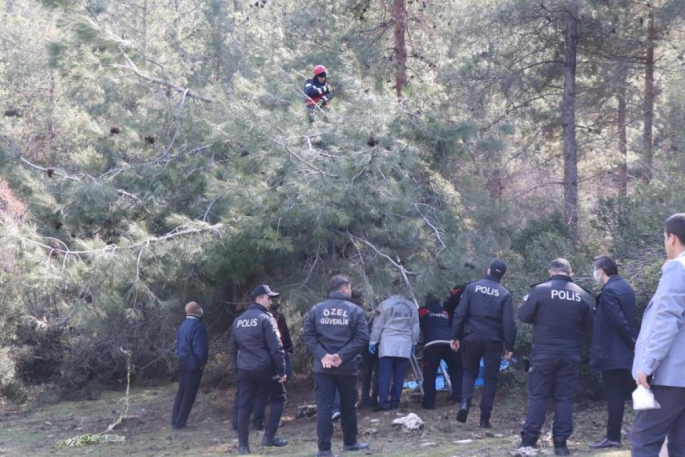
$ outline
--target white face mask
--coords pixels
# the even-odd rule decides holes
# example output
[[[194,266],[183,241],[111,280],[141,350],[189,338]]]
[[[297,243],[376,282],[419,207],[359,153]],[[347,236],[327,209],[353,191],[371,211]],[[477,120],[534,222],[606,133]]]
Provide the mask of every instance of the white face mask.
[[[594,271],[593,269],[593,276],[594,278],[597,283],[601,283],[601,274],[599,269],[595,269]]]

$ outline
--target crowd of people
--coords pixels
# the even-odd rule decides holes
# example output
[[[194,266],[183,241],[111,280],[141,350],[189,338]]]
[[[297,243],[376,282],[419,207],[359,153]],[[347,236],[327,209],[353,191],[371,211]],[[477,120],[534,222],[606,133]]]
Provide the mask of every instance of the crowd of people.
[[[619,275],[616,262],[608,256],[595,257],[592,276],[603,287],[596,299],[574,282],[571,264],[562,257],[550,262],[548,279],[532,286],[516,312],[520,322],[533,326],[527,385],[527,413],[519,448],[536,447],[550,401],[554,406],[552,433],[555,456],[571,455],[566,443],[573,431],[573,404],[578,385],[584,338],[591,335],[590,368],[601,373],[608,406],[607,434],[599,441],[588,445],[594,449],[619,447],[626,395],[637,385],[649,390],[661,407],[657,409],[637,410],[630,434],[633,457],[657,457],[667,436],[669,456],[685,454],[685,325],[685,213],[670,216],[664,223],[664,245],[667,256],[658,288],[646,308],[638,335],[636,320],[636,296],[631,286]],[[434,409],[436,396],[436,375],[443,360],[451,383],[451,401],[459,406],[456,421],[467,422],[476,379],[483,360],[483,389],[480,405],[480,428],[490,428],[500,362],[513,356],[516,335],[512,294],[500,283],[508,267],[498,258],[491,263],[484,278],[454,289],[444,306],[436,296],[428,296],[425,306],[419,308],[404,295],[392,295],[378,305],[378,314],[367,318],[348,275],[338,274],[331,276],[328,299],[314,305],[304,317],[303,333],[305,345],[313,357],[319,457],[332,456],[333,421],[340,418],[344,451],[366,450],[370,444],[358,441],[357,408],[372,407],[380,411],[399,408],[405,374],[423,332],[423,408]],[[234,423],[239,439],[239,455],[250,454],[249,437],[250,417],[253,429],[263,429],[262,446],[286,447],[287,441],[276,436],[285,401],[285,381],[293,375],[288,355],[293,347],[285,321],[273,299],[280,294],[261,284],[253,290],[249,308],[233,321],[229,349],[238,382]],[[200,305],[193,302],[186,304],[186,319],[178,328],[179,387],[172,415],[173,429],[185,427],[207,359],[207,339]],[[358,404],[358,371],[362,379],[362,396]],[[271,404],[267,424],[263,423],[265,404]]]

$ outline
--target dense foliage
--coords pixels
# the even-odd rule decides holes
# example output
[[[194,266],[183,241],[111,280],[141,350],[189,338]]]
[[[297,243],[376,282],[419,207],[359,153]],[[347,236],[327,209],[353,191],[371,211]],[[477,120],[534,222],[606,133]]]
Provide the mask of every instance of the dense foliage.
[[[636,287],[643,306],[656,285],[662,260],[661,223],[668,214],[679,211],[685,110],[682,83],[682,2],[586,1],[357,1],[328,2],[189,0],[41,0],[0,0],[3,33],[0,37],[0,153],[3,200],[27,210],[6,210],[0,226],[4,322],[0,323],[0,392],[20,396],[21,385],[53,381],[66,386],[120,378],[126,367],[121,348],[132,349],[138,377],[155,377],[172,373],[174,332],[186,300],[202,302],[215,341],[214,368],[223,374],[225,331],[255,284],[267,283],[284,292],[283,308],[297,335],[302,312],[323,296],[329,274],[346,270],[363,293],[367,307],[400,288],[420,300],[426,292],[445,294],[455,284],[476,278],[495,255],[509,262],[508,284],[519,300],[531,284],[544,278],[549,260],[562,255],[570,259],[580,283],[590,289],[590,259],[609,251]],[[306,113],[302,87],[313,66],[325,63],[336,96],[327,112]],[[561,90],[573,73],[576,91]],[[521,349],[527,348],[529,335],[522,331]],[[578,35],[566,33],[573,22]]]

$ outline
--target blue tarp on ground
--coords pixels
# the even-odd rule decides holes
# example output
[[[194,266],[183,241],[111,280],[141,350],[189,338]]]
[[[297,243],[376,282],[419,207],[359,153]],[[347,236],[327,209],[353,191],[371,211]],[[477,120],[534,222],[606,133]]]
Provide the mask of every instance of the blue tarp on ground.
[[[436,378],[436,390],[440,391],[445,389],[445,382],[444,378],[442,374],[442,370],[438,369],[439,374]],[[485,360],[481,359],[479,373],[475,383],[476,387],[483,385],[483,379],[484,361]],[[510,365],[512,363],[516,361],[516,359],[508,360],[502,359],[500,365],[500,371],[507,369]],[[416,390],[418,387],[418,383],[415,381],[408,381],[404,383],[404,388],[411,390]],[[441,361],[441,365],[446,372],[447,367],[444,361]]]

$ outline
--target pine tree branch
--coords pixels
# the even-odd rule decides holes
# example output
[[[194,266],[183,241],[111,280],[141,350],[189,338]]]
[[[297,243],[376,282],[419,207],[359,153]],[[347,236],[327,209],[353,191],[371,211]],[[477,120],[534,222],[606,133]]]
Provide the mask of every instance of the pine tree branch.
[[[351,233],[347,230],[347,234],[350,238],[353,243],[357,241],[361,242],[370,248],[378,255],[384,258],[390,262],[394,266],[400,270],[412,275],[418,275],[418,273],[405,270],[403,266],[395,261],[389,256],[381,251],[374,245],[364,238],[356,236]]]
[[[322,174],[322,175],[331,177],[336,178],[340,178],[340,176],[336,174],[332,174],[325,171],[321,169],[310,163],[289,148],[286,147],[286,149],[290,154],[296,158],[301,162],[306,165],[313,170],[314,170]]]
[[[417,203],[413,203],[413,205],[416,210],[426,223],[434,232],[441,246],[434,256],[439,257],[443,250],[447,249],[447,247],[440,235],[440,230],[420,211],[418,207],[421,204]]]
[[[76,174],[71,174],[60,168],[45,167],[35,164],[24,158],[21,152],[11,139],[8,138],[3,135],[0,139],[4,141],[8,146],[8,147],[19,161],[32,168],[52,175],[57,175],[62,177],[65,179],[77,182],[81,181],[83,177],[88,177],[90,176],[82,173]]]
[[[223,224],[219,223],[214,225],[209,226],[189,228],[180,230],[180,227],[166,234],[155,237],[150,237],[135,243],[125,246],[125,249],[131,250],[143,246],[148,246],[153,243],[161,243],[181,237],[210,231],[214,232],[219,235],[223,235]],[[80,260],[81,255],[103,254],[110,253],[114,254],[119,246],[113,243],[97,249],[73,251],[69,247],[61,241],[51,237],[42,237],[45,239],[57,241],[65,247],[61,248],[48,245],[29,238],[20,237],[20,239],[46,249],[50,253],[48,259],[52,255],[63,255],[65,259],[69,256],[77,256]]]
[[[123,68],[131,71],[141,78],[153,83],[160,85],[169,89],[183,94],[183,101],[186,96],[209,103],[213,103],[215,100],[205,97],[190,89],[171,82],[163,80],[145,73],[139,69],[126,53],[122,53],[129,65],[114,64],[114,68]]]

